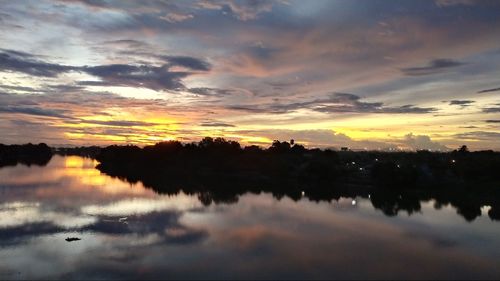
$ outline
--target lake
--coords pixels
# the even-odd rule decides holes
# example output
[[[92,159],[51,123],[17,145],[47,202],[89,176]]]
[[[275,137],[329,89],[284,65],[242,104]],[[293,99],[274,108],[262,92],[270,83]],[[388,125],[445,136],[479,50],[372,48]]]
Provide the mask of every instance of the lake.
[[[110,278],[145,279],[332,279],[400,278],[407,279],[437,278],[442,279],[500,279],[500,222],[490,219],[487,214],[489,206],[482,207],[480,216],[471,221],[466,219],[451,205],[437,206],[433,200],[422,201],[417,212],[398,212],[390,217],[373,205],[370,197],[342,197],[338,200],[315,202],[304,196],[296,201],[287,197],[279,198],[267,193],[241,195],[237,201],[204,203],[203,194],[159,194],[139,182],[132,183],[105,175],[95,168],[97,161],[87,158],[54,156],[46,166],[26,166],[20,165],[0,168],[0,279],[106,279]]]

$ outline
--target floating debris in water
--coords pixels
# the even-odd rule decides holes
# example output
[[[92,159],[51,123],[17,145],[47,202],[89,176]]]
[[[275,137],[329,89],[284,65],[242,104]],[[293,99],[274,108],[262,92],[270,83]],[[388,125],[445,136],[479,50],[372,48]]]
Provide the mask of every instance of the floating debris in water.
[[[81,238],[73,237],[69,237],[65,239],[68,243],[69,242],[77,241],[81,240]]]

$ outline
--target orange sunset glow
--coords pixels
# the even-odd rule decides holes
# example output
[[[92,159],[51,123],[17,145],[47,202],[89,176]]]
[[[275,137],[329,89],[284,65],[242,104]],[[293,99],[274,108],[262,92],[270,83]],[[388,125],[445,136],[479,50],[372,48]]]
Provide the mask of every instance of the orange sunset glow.
[[[497,1],[461,1],[451,0],[386,2],[370,1],[209,1],[151,1],[144,5],[138,2],[45,0],[41,1],[3,1],[0,10],[0,143],[44,142],[51,145],[126,144],[147,145],[166,140],[197,141],[206,136],[219,137],[238,141],[244,145],[268,145],[274,140],[294,139],[309,147],[336,148],[347,146],[356,149],[450,150],[464,144],[473,150],[499,149],[500,26]],[[74,17],[86,19],[75,23]]]

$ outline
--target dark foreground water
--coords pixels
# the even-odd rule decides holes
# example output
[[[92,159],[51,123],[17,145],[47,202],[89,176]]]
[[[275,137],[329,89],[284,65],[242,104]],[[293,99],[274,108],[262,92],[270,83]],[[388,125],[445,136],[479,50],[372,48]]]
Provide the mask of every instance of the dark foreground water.
[[[354,198],[342,198],[337,201],[316,203],[304,198],[296,202],[288,198],[278,200],[269,194],[245,194],[236,203],[203,205],[196,195],[178,194],[174,196],[160,195],[140,184],[130,184],[119,179],[109,177],[94,169],[95,161],[78,157],[56,157],[45,167],[31,166],[4,167],[0,169],[0,279],[54,279],[153,278],[252,279],[259,278],[272,279],[393,278],[500,279],[500,222],[491,220],[486,214],[489,206],[482,207],[482,215],[469,223],[451,205],[435,209],[433,201],[421,202],[421,211],[410,215],[402,211],[396,216],[389,217],[373,207],[370,199]],[[69,243],[66,238],[81,238]]]

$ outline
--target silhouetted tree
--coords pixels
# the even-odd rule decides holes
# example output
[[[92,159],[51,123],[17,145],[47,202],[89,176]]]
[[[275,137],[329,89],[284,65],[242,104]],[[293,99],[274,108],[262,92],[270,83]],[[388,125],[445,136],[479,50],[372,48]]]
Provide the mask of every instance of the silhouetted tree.
[[[43,143],[36,145],[29,143],[24,145],[6,145],[0,144],[0,167],[5,166],[13,166],[18,164],[31,165],[46,165],[50,160],[53,154],[52,150],[47,144]]]
[[[276,140],[272,143],[271,147],[268,148],[268,151],[275,153],[285,153],[289,152],[291,147],[289,143],[285,141],[283,142],[278,141],[280,140]]]
[[[496,188],[500,180],[500,153],[488,151],[461,153],[457,150],[447,153],[425,151],[411,152],[364,152],[309,149],[297,143],[274,141],[267,150],[254,145],[242,148],[238,142],[208,137],[198,142],[184,144],[176,141],[164,142],[142,148],[135,146],[110,146],[102,149],[97,158],[100,162],[99,168],[102,172],[134,182],[140,181],[162,194],[176,194],[181,191],[198,196],[203,203],[220,202],[232,203],[238,200],[239,195],[249,192],[270,192],[277,198],[287,197],[299,201],[304,195],[312,200],[337,200],[341,197],[367,196],[368,190],[372,195],[372,203],[375,208],[380,209],[387,215],[395,215],[402,210],[410,214],[420,210],[420,202],[435,199],[437,207],[450,204],[467,220],[472,220],[480,215],[480,208],[485,205],[498,206],[500,191]],[[497,207],[491,209],[489,214],[492,219],[497,217]]]

